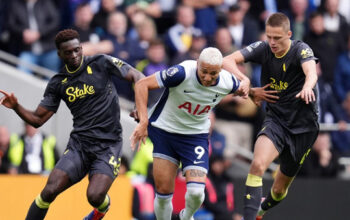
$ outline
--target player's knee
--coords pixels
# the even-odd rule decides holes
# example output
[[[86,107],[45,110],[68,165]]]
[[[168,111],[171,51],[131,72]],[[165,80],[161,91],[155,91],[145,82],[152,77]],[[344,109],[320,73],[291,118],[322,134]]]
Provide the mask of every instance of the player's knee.
[[[203,202],[205,197],[204,188],[205,184],[197,186],[189,185],[188,183],[187,188],[186,196],[185,197],[186,201],[191,201],[191,203],[197,205],[195,206],[200,206]]]
[[[165,184],[157,184],[156,187],[156,191],[161,194],[169,194],[173,193],[173,189],[170,188],[169,185]]]
[[[272,187],[272,189],[273,197],[274,197],[279,200],[279,199],[283,199],[286,195],[287,193],[287,189],[280,187]]]
[[[49,203],[53,202],[56,197],[57,197],[60,192],[58,188],[57,188],[55,184],[47,184],[43,190],[41,194],[42,199],[46,202],[50,202]]]
[[[258,159],[254,159],[251,165],[250,173],[258,176],[262,176],[267,168],[267,166],[265,162],[265,161]]]
[[[87,197],[88,201],[89,202],[91,206],[96,207],[100,206],[103,203],[106,196],[106,194],[105,193],[93,192],[91,191],[87,193]]]

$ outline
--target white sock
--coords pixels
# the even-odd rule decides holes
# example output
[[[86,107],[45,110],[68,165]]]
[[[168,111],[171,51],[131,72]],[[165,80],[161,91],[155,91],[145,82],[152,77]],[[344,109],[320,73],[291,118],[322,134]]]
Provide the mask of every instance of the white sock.
[[[172,205],[172,200],[173,194],[159,194],[157,192],[154,201],[154,210],[156,217],[157,220],[170,220],[172,215],[173,206]]]
[[[193,216],[195,212],[199,209],[203,202],[205,197],[204,188],[205,190],[205,185],[204,183],[194,182],[190,182],[192,183],[187,183],[187,191],[185,195],[186,204],[185,205],[185,209],[183,213],[183,216],[181,216],[181,220],[189,220],[193,219]]]

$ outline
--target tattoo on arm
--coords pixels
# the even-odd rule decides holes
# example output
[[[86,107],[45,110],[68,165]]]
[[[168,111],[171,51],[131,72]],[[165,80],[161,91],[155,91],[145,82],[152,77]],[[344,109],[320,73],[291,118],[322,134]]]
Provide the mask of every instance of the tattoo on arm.
[[[205,172],[198,170],[190,170],[190,177],[204,177],[206,175]]]

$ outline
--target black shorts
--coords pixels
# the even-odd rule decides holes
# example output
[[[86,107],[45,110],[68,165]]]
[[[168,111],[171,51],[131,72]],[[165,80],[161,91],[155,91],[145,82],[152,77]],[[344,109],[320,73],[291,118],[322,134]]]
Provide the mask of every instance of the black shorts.
[[[65,171],[68,175],[70,179],[73,184],[78,182],[85,177],[86,174],[89,173],[89,178],[95,174],[105,174],[109,176],[114,180],[118,175],[119,170],[122,145],[122,141],[105,141],[83,138],[79,137],[76,135],[71,135],[66,149],[64,153],[56,165],[55,168]]]
[[[266,135],[274,144],[279,153],[280,164],[280,168],[281,172],[287,176],[292,177],[296,175],[303,163],[305,159],[308,155],[318,135],[318,128],[314,131],[297,134],[293,134],[286,129],[277,122],[273,121],[271,118],[266,118],[263,124],[263,128],[258,134],[258,136],[262,135]]]

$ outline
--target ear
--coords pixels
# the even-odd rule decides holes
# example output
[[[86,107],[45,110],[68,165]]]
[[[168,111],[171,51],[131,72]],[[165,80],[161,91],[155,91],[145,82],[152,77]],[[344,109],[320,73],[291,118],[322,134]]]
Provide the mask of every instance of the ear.
[[[292,31],[289,30],[287,34],[290,39],[292,36]]]

